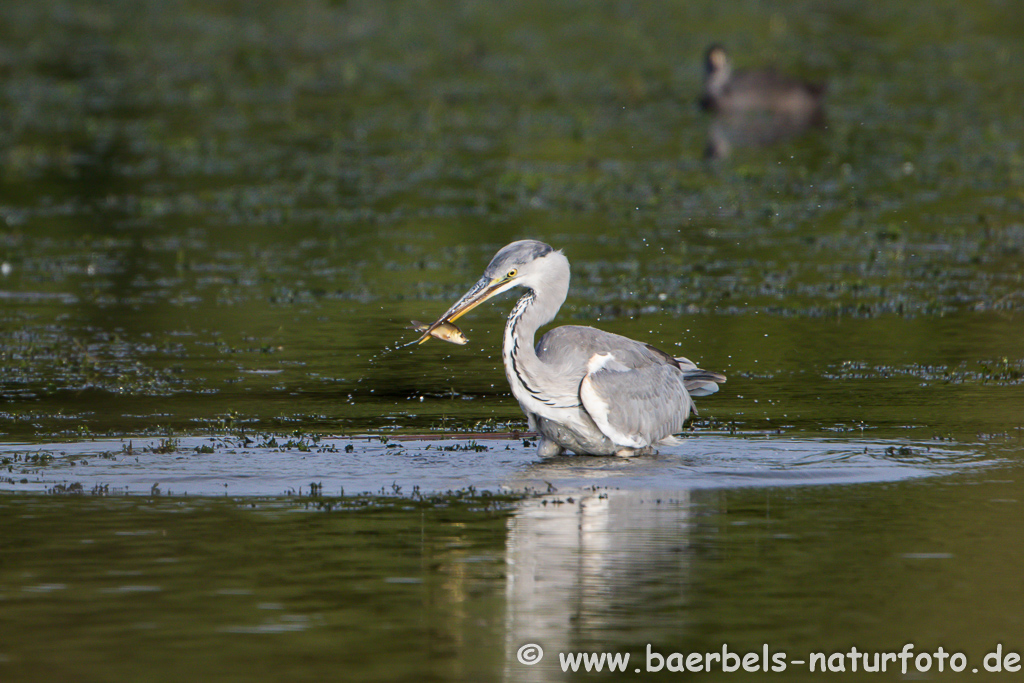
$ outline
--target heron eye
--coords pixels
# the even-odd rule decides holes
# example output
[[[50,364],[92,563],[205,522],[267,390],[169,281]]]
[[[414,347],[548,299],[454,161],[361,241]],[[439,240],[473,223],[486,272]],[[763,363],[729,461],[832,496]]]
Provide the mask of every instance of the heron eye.
[[[516,276],[518,271],[516,270],[518,269],[512,268],[507,274],[505,278],[510,279]]]

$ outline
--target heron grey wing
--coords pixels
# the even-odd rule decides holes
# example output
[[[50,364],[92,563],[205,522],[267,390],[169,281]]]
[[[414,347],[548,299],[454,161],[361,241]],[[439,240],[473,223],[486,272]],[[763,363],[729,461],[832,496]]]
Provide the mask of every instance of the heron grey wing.
[[[586,326],[562,326],[548,331],[536,344],[535,352],[544,365],[546,377],[542,380],[550,392],[563,394],[567,393],[577,400],[581,381],[588,372],[588,363],[595,354],[622,349],[622,342],[633,343],[632,340]],[[619,350],[618,356],[625,355]]]
[[[690,397],[710,395],[718,390],[717,384],[726,381],[725,376],[719,373],[702,369],[685,357],[674,357],[647,343],[639,342],[623,336],[584,326],[561,326],[546,333],[537,344],[536,353],[548,367],[559,367],[561,379],[576,386],[588,372],[587,366],[595,354],[612,354],[616,363],[628,369],[668,378],[678,377],[681,370],[681,380],[688,395],[687,416],[692,408]],[[657,372],[655,368],[670,368],[676,372]]]
[[[640,367],[647,363],[675,366],[681,371],[684,386],[691,398],[710,395],[718,391],[718,384],[726,381],[726,376],[720,373],[699,368],[694,362],[684,357],[674,357],[650,344],[637,342],[624,338],[620,338],[633,344],[623,349],[626,353],[616,352],[617,357],[622,357],[624,363],[632,367]]]
[[[693,403],[685,388],[682,374],[674,365],[650,364],[637,368],[629,368],[613,359],[600,363],[590,362],[591,370],[580,383],[580,398],[584,408],[605,435],[619,446],[641,448],[653,445],[677,432],[681,431],[693,407]]]
[[[561,326],[546,333],[536,345],[536,353],[546,364],[565,365],[572,365],[579,368],[580,377],[586,373],[586,366],[595,353],[613,353],[617,361],[631,369],[654,363],[677,365],[676,359],[652,346],[623,336],[586,326]]]

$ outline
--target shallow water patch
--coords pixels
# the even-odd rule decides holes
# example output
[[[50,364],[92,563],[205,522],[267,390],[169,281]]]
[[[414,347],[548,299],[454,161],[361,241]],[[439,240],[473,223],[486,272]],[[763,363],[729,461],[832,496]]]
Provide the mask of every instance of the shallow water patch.
[[[499,491],[568,491],[596,487],[634,490],[863,483],[942,475],[995,462],[982,446],[941,441],[798,437],[758,433],[712,433],[695,435],[653,457],[624,458],[567,456],[539,459],[532,441],[520,438],[451,439],[366,437],[342,438],[294,438],[283,436],[96,441],[34,446],[8,445],[0,449],[0,490],[73,494],[222,495],[241,496],[383,494],[432,493],[463,489]]]

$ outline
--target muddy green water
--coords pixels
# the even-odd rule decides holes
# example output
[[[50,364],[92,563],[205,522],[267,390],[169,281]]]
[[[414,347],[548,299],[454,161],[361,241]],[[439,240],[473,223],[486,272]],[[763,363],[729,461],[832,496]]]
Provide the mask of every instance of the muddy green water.
[[[71,2],[0,3],[0,681],[487,681],[608,680],[616,675],[561,671],[559,652],[630,653],[626,677],[819,680],[806,663],[813,652],[963,652],[965,671],[855,672],[846,658],[843,680],[1010,679],[1021,672],[986,673],[987,652],[1024,653],[1024,485],[1024,29],[1024,15],[1013,3],[655,3]],[[518,406],[509,394],[498,351],[507,297],[459,321],[471,343],[399,349],[412,319],[431,320],[474,282],[499,246],[529,236],[563,249],[573,265],[572,290],[557,322],[593,324],[687,356],[730,377],[717,395],[697,401],[701,413],[681,445],[638,460],[536,457]],[[771,148],[735,148],[727,159],[702,159],[714,121],[697,109],[703,50],[714,40],[727,44],[738,67],[768,65],[828,86],[827,126]],[[647,672],[646,646],[662,654],[719,651],[786,653],[783,673]],[[528,643],[542,646],[544,659],[528,667],[516,655]]]

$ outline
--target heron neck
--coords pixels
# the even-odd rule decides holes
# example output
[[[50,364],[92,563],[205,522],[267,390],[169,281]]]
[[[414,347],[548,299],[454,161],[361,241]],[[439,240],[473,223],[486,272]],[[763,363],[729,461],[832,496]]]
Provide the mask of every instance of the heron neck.
[[[539,367],[542,362],[537,356],[535,348],[535,337],[538,329],[553,320],[567,296],[569,279],[568,267],[557,276],[546,281],[540,291],[532,288],[516,303],[508,319],[503,342],[503,348],[510,381],[515,387],[517,374],[519,381],[529,381],[532,374],[531,369]]]
[[[531,288],[517,303],[509,319],[509,324],[524,346],[533,349],[536,330],[554,319],[567,296],[569,281],[568,261],[563,268],[558,268],[542,282]]]
[[[517,301],[508,319],[505,330],[502,349],[506,374],[514,396],[522,403],[538,395],[537,382],[542,378],[537,375],[542,363],[536,353],[534,340],[537,329],[551,318],[543,318],[539,315],[536,292],[531,290]]]

